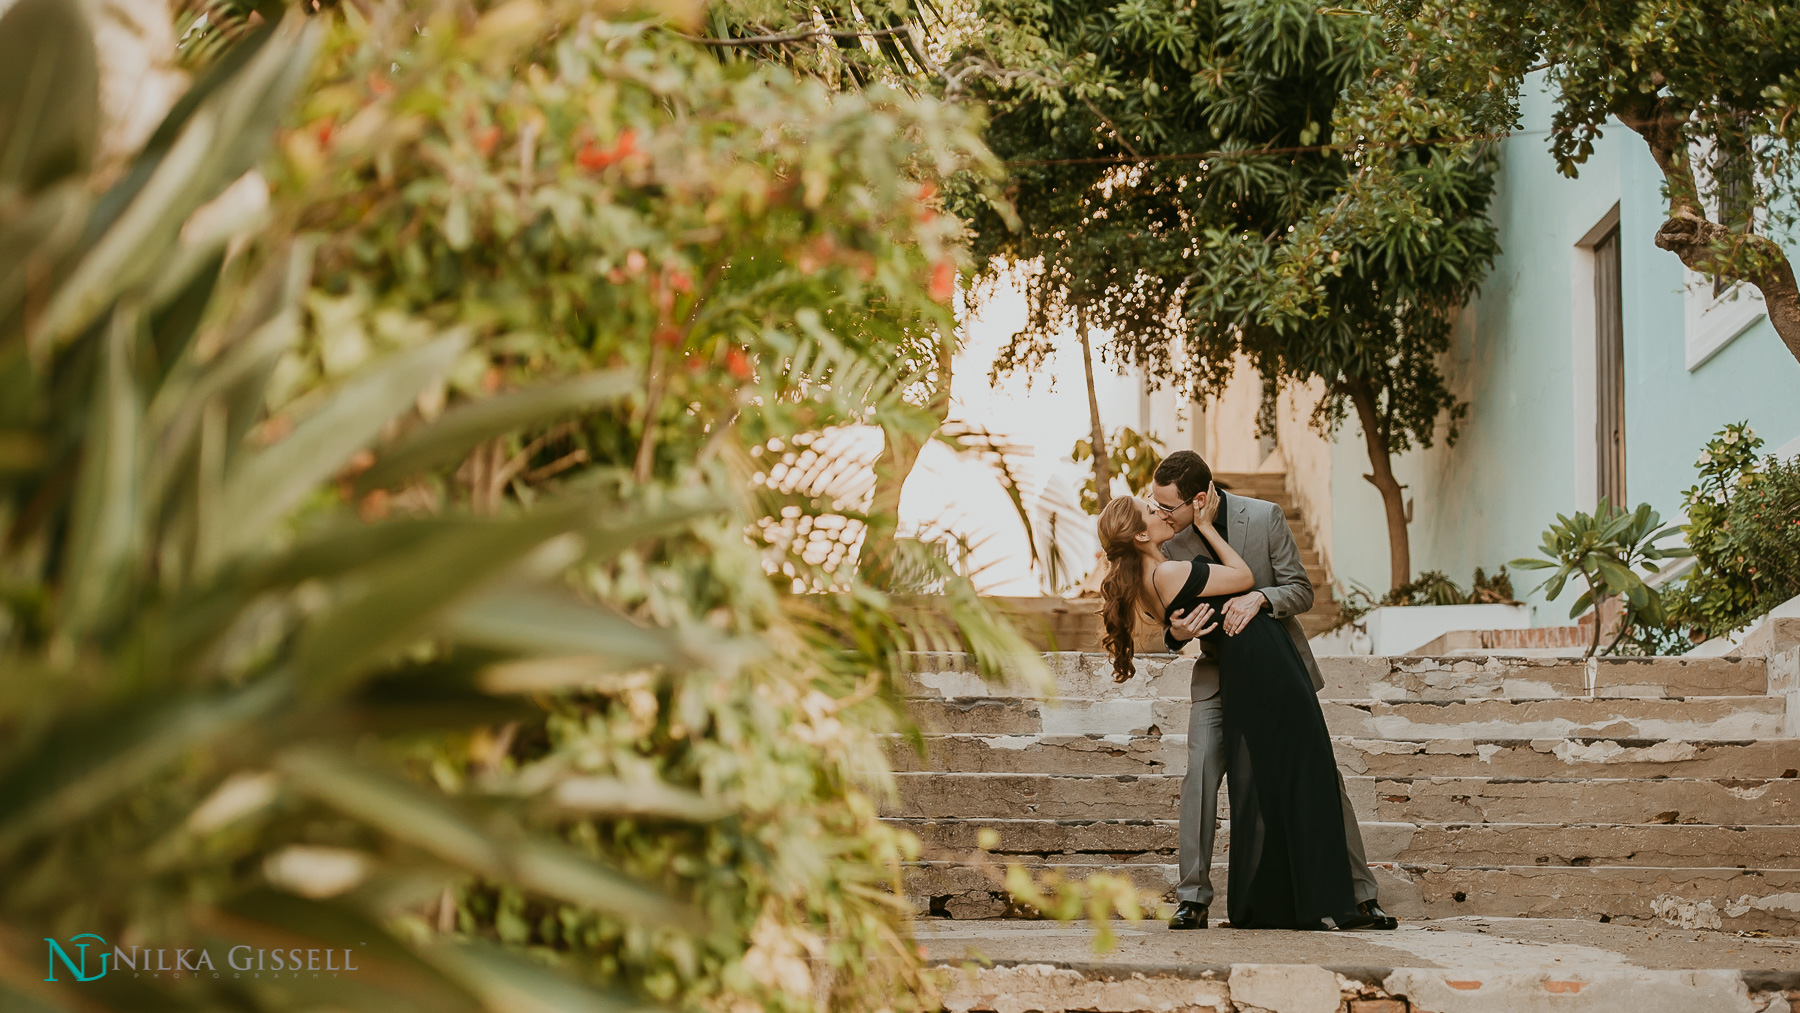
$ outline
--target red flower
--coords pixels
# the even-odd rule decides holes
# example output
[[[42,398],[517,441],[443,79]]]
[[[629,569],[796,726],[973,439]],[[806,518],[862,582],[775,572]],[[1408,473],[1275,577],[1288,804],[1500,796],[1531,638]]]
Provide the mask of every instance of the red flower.
[[[679,345],[682,340],[681,332],[674,328],[665,326],[659,329],[656,333],[654,339],[657,343],[667,346]]]
[[[491,125],[476,135],[475,142],[478,149],[484,157],[490,156],[497,145],[500,135],[500,128],[496,125]]]
[[[320,120],[316,128],[317,137],[321,147],[329,147],[334,131],[335,126],[332,120],[327,118]]]
[[[726,366],[731,375],[741,381],[749,380],[752,375],[752,369],[748,358],[740,348],[732,347],[728,352],[726,358]]]
[[[948,303],[954,296],[956,285],[956,268],[949,259],[941,259],[934,265],[929,288],[930,297],[940,303]]]
[[[584,169],[595,170],[607,167],[637,152],[635,131],[628,129],[621,132],[615,145],[610,149],[603,149],[597,146],[590,140],[584,142],[577,154],[577,161]]]

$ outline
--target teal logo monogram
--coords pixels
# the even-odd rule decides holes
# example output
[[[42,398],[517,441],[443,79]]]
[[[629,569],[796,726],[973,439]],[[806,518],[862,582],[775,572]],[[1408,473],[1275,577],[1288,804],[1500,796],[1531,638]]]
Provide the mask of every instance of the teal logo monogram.
[[[55,939],[46,937],[45,941],[48,945],[48,982],[57,982],[57,961],[61,961],[66,972],[77,981],[92,981],[107,974],[109,953],[105,952],[106,941],[100,936],[90,933],[85,933],[70,938],[69,945],[79,951],[79,958],[72,958],[64,946]],[[88,947],[97,945],[103,949],[97,955],[99,968],[90,974],[88,964]]]

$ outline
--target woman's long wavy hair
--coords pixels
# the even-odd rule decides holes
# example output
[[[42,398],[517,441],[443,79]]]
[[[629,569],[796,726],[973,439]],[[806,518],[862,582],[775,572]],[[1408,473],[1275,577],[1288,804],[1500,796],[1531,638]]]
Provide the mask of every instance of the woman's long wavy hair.
[[[1101,613],[1104,629],[1104,645],[1112,660],[1115,682],[1124,682],[1133,676],[1134,638],[1142,576],[1142,564],[1135,537],[1146,528],[1138,503],[1132,497],[1116,497],[1102,511],[1097,523],[1099,540],[1105,555],[1106,573],[1101,586]]]

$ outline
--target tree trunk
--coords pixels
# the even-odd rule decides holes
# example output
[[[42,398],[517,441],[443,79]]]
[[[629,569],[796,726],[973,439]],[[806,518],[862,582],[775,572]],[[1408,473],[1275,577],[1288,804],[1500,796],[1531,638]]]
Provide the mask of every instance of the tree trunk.
[[[1390,554],[1390,589],[1396,589],[1409,582],[1411,574],[1408,522],[1403,496],[1403,488],[1394,476],[1386,431],[1379,418],[1373,389],[1366,379],[1339,384],[1340,388],[1349,396],[1358,414],[1371,466],[1371,473],[1364,476],[1382,495],[1387,525]]]
[[[1686,141],[1680,133],[1687,111],[1662,97],[1619,112],[1620,118],[1646,141],[1665,179],[1670,204],[1668,217],[1653,239],[1659,248],[1675,253],[1688,269],[1750,284],[1761,291],[1770,323],[1795,359],[1800,362],[1800,291],[1792,265],[1781,246],[1765,236],[1734,230],[1710,220],[1700,199]],[[1733,270],[1731,261],[1740,255],[1751,263],[1765,265],[1760,271]]]
[[[1104,430],[1098,406],[1090,342],[1084,309],[1077,308],[1077,329],[1082,353],[1090,415],[1093,467],[1097,502],[1096,513],[1104,509],[1111,500],[1110,484],[1111,476],[1110,462]]]
[[[867,531],[859,554],[858,571],[866,582],[880,586],[889,572],[897,534],[899,509],[904,485],[919,457],[928,436],[924,438],[883,428],[884,449],[873,467],[876,480],[867,517]],[[948,420],[954,351],[954,341],[947,338],[940,342],[938,353],[937,382],[927,407],[939,428]]]

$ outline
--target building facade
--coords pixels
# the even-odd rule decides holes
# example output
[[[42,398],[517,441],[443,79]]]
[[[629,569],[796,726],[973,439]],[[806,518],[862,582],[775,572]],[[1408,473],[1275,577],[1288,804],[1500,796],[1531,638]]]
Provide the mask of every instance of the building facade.
[[[1647,501],[1667,518],[1678,515],[1683,491],[1695,482],[1695,461],[1706,440],[1725,424],[1747,420],[1769,449],[1800,454],[1800,369],[1763,314],[1760,297],[1746,285],[1720,290],[1652,242],[1666,212],[1661,177],[1644,142],[1620,124],[1609,130],[1575,180],[1559,175],[1545,144],[1553,110],[1551,96],[1539,89],[1526,95],[1521,131],[1503,142],[1502,165],[1492,209],[1503,251],[1478,296],[1461,315],[1444,371],[1469,408],[1458,443],[1408,453],[1395,468],[1414,506],[1411,533],[1414,572],[1435,568],[1464,583],[1474,569],[1537,553],[1541,533],[1558,513],[1592,509],[1601,493],[1630,505]],[[1361,476],[1369,469],[1354,417],[1329,445],[1329,522],[1322,520],[1335,580],[1382,590],[1388,581],[1387,543],[1380,496]],[[1284,423],[1285,455],[1299,464],[1311,454],[1312,484],[1318,485],[1317,453],[1296,417],[1306,401],[1303,391]],[[1566,623],[1568,601],[1547,607],[1533,595],[1535,623]],[[1515,582],[1522,596],[1535,583],[1527,573]],[[1293,470],[1296,484],[1308,484],[1304,467]]]

